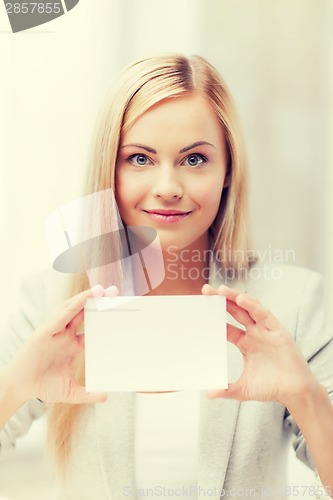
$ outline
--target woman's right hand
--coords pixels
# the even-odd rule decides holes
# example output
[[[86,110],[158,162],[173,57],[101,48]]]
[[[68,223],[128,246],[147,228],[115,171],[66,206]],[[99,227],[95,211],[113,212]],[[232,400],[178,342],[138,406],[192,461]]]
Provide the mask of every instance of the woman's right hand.
[[[74,367],[76,358],[84,348],[84,335],[80,334],[80,330],[84,317],[84,306],[88,298],[117,295],[118,291],[115,286],[105,291],[102,286],[98,285],[93,288],[80,293],[65,302],[63,310],[50,322],[33,333],[12,361],[4,369],[5,380],[16,400],[23,403],[28,400],[36,398],[49,403],[61,402],[75,404],[104,402],[107,397],[105,393],[86,393],[85,388],[74,379]]]

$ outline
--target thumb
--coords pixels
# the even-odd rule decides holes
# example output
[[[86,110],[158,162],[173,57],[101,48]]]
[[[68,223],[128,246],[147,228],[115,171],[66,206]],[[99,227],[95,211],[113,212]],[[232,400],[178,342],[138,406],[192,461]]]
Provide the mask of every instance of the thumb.
[[[71,401],[75,404],[92,404],[106,402],[107,398],[107,393],[99,392],[90,392],[92,393],[86,392],[85,386],[78,385],[75,389],[73,396],[73,401]]]
[[[232,399],[241,400],[240,388],[240,384],[238,382],[229,384],[227,389],[220,389],[211,391],[207,391],[206,395],[208,399],[217,399],[215,398]]]

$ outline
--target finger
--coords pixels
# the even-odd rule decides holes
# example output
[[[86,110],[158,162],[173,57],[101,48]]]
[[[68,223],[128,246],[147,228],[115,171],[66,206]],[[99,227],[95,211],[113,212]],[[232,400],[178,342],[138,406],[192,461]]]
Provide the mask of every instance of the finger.
[[[202,287],[201,291],[203,295],[218,295],[218,291],[211,286],[212,285],[206,284]]]
[[[78,334],[77,335],[77,341],[79,346],[81,350],[84,349],[85,345],[85,338],[84,334],[80,334],[82,333]]]
[[[227,391],[227,389],[221,389],[217,390],[214,390],[205,392],[208,399],[215,399],[220,397],[224,397],[224,396]]]
[[[105,291],[101,285],[97,285],[91,289],[86,290],[76,295],[67,301],[64,309],[58,316],[49,326],[48,331],[52,330],[51,331],[52,335],[58,333],[69,324],[72,319],[84,308],[87,299],[97,295],[102,297]]]
[[[244,338],[245,333],[246,335],[246,331],[236,327],[233,325],[227,324],[227,341],[230,342],[239,348],[240,347],[240,343]]]
[[[111,286],[104,290],[104,295],[107,297],[114,297],[119,295],[119,290],[116,285],[111,285]]]
[[[237,297],[238,296],[244,292],[225,286],[226,285],[220,285],[218,288],[218,292],[220,295],[224,295],[228,300],[235,302]]]
[[[82,309],[67,325],[66,327],[67,329],[76,333],[78,328],[81,326],[84,320],[84,310]]]
[[[222,285],[218,289],[214,289],[210,284],[205,284],[202,288],[202,294],[207,296],[210,295],[221,295],[227,297],[227,310],[236,320],[247,328],[253,325],[254,322],[250,315],[235,303],[236,297],[241,294],[241,292]]]
[[[271,312],[263,306],[260,302],[253,298],[245,294],[240,294],[236,300],[237,305],[249,313],[249,314],[253,319],[256,323],[261,323],[267,328],[271,330],[278,329],[282,328],[279,322]]]
[[[236,321],[245,326],[247,329],[254,325],[255,323],[253,319],[247,311],[242,308],[237,304],[234,302],[227,299],[227,305],[226,309],[233,317]]]
[[[77,302],[84,301],[88,298],[91,298],[96,296],[101,297],[102,297],[104,293],[104,288],[100,285],[98,284],[93,287],[83,291],[67,299],[64,303],[64,305],[66,308]]]
[[[240,382],[239,381],[234,383],[228,384],[228,388],[226,389],[221,389],[209,391],[208,390],[206,394],[209,400],[210,399],[214,399],[218,398],[229,399],[234,399],[240,401],[244,401],[248,400],[244,396],[242,392],[242,386]]]
[[[233,289],[228,287],[224,285],[220,285],[217,289],[214,289],[211,285],[207,284],[204,284],[202,288],[202,293],[205,295],[222,295],[226,297],[226,298],[230,300],[235,301],[237,296],[242,293],[238,290]]]
[[[85,387],[80,385],[77,385],[74,389],[73,397],[69,402],[73,404],[88,404],[101,403],[106,401],[107,399],[107,394],[102,392],[90,393],[86,392]]]

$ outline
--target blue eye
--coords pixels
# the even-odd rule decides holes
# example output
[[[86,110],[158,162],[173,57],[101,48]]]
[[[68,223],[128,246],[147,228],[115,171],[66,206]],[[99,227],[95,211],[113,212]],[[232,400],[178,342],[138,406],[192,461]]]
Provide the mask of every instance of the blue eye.
[[[207,162],[207,158],[205,156],[195,153],[197,154],[192,154],[186,157],[184,161],[184,163],[186,166],[193,167],[199,167],[206,163]]]
[[[135,155],[131,155],[128,159],[129,162],[136,166],[145,166],[149,164],[151,164],[151,162],[147,155],[143,154],[133,154]]]

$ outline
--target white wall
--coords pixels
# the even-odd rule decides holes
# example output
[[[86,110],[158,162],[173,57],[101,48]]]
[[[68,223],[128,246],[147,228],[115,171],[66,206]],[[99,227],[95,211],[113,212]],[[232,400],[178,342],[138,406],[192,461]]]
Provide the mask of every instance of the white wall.
[[[327,121],[327,133],[326,131],[327,141],[326,148],[328,160],[328,165],[326,177],[323,181],[324,187],[324,200],[325,204],[324,215],[324,224],[321,229],[325,239],[324,243],[325,251],[325,258],[324,263],[325,275],[327,279],[329,295],[328,296],[328,306],[332,311],[333,297],[333,261],[332,257],[333,253],[333,198],[332,194],[333,190],[333,142],[332,140],[333,134],[333,58],[332,29],[333,9],[333,3],[329,2],[327,6],[327,14],[324,38],[326,47],[330,47],[327,61],[329,76],[327,80],[327,111],[329,118]]]
[[[5,57],[1,94],[5,99],[6,110],[1,116],[6,139],[5,150],[1,149],[1,178],[2,202],[1,219],[4,226],[1,248],[1,261],[5,263],[3,276],[6,287],[1,296],[4,309],[13,308],[17,298],[18,283],[22,275],[28,274],[50,265],[44,234],[44,224],[47,215],[61,204],[80,195],[92,129],[101,101],[114,74],[118,55],[116,48],[118,43],[117,3],[106,0],[99,0],[97,9],[94,3],[83,1],[66,15],[33,30],[14,34],[0,33],[1,53]],[[0,26],[5,31],[9,26],[3,15]]]

